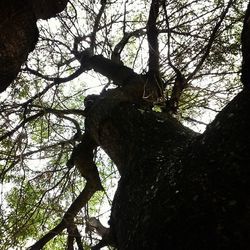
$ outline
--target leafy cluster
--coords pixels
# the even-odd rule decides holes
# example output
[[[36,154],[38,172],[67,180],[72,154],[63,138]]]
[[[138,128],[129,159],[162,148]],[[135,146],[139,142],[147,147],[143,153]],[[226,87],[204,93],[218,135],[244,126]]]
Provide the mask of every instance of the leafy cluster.
[[[94,71],[82,70],[81,66],[83,54],[87,51],[96,55],[101,54],[106,57],[124,64],[140,74],[144,74],[148,68],[149,52],[147,34],[148,15],[150,8],[149,1],[117,0],[119,1],[72,0],[67,4],[67,9],[53,19],[38,22],[40,34],[36,49],[30,55],[17,79],[0,97],[0,172],[1,184],[0,223],[0,236],[2,249],[27,246],[33,242],[58,223],[69,206],[80,192],[85,182],[76,169],[69,169],[66,165],[73,147],[78,144],[84,131],[84,98],[91,93],[99,93],[102,89],[112,85],[112,81]],[[180,98],[177,117],[188,125],[201,131],[218,112],[241,88],[239,79],[241,62],[240,47],[240,36],[245,6],[245,0],[230,1],[218,0],[189,0],[183,1],[167,0],[162,6],[159,12],[156,24],[158,32],[159,54],[159,69],[164,85],[164,100],[157,105],[163,110],[166,101],[170,100],[176,77],[177,68],[188,82]],[[87,216],[98,216],[109,208],[118,174],[112,162],[101,152],[97,152],[96,160],[106,193],[98,193],[78,215],[76,223],[80,226],[87,246],[96,238],[84,232],[85,221]],[[62,249],[64,234],[47,244],[47,249]]]

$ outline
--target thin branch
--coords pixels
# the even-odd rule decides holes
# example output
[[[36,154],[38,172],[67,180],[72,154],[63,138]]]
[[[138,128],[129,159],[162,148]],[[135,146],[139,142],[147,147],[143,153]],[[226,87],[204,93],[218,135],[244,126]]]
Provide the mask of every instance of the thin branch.
[[[209,124],[202,121],[200,121],[190,117],[181,116],[182,118],[183,119],[189,122],[192,122],[197,123],[201,125],[207,126]]]
[[[76,109],[65,109],[61,110],[52,108],[44,107],[37,105],[32,105],[32,107],[36,107],[44,110],[48,113],[51,113],[60,115],[64,115],[68,114],[84,116],[85,118],[86,114],[84,110]]]
[[[39,200],[35,205],[35,207],[30,207],[28,211],[26,209],[26,215],[28,215],[28,219],[27,217],[21,227],[19,227],[19,230],[26,230],[24,229],[28,226],[26,226],[29,222],[31,218],[32,218],[39,208],[40,204],[41,206],[42,201],[47,193],[59,186],[60,183],[64,180],[67,175],[67,173],[63,175],[57,183],[50,188],[45,191],[42,195]]]
[[[75,109],[69,110],[58,110],[51,108],[41,108],[43,109],[36,114],[28,117],[27,118],[25,117],[21,123],[11,130],[4,134],[5,135],[0,136],[0,141],[14,134],[18,129],[22,127],[29,122],[30,122],[48,113],[52,113],[62,118],[70,121],[74,124],[78,134],[81,134],[81,129],[79,123],[74,119],[64,115],[67,114],[72,114],[72,113],[85,116],[85,112],[82,110],[73,110]]]
[[[225,17],[228,12],[234,1],[235,0],[230,0],[227,5],[227,6],[223,12],[222,13],[220,17],[220,19],[217,24],[216,24],[214,28],[207,44],[203,50],[205,50],[205,51],[203,55],[198,64],[191,74],[187,77],[187,81],[190,81],[196,74],[201,68],[203,65],[203,64],[208,57],[211,49],[216,38],[217,34],[218,31],[222,23],[225,18]]]
[[[93,29],[91,36],[90,48],[92,52],[96,44],[96,33],[97,33],[101,18],[101,17],[104,12],[106,5],[106,0],[102,0],[101,2],[101,6],[97,15],[95,19],[95,21]]]
[[[158,35],[158,30],[156,26],[156,22],[158,17],[160,4],[159,5],[159,0],[152,0],[147,24],[147,35],[149,50],[149,64],[148,62],[149,72],[150,72],[158,78],[159,76],[159,54]]]
[[[78,121],[71,117],[64,115],[67,114],[73,114],[68,111],[70,110],[59,110],[51,108],[43,108],[42,106],[42,108],[46,114],[49,113],[53,114],[61,118],[69,121],[73,123],[75,127],[76,131],[76,135],[78,139],[79,138],[81,137],[81,128],[78,122]],[[85,112],[82,110],[78,110],[78,112],[77,113],[85,116]]]
[[[168,33],[167,31],[167,46],[168,50],[167,51],[167,55],[168,63],[170,66],[174,71],[177,76],[178,78],[178,76],[182,78],[184,78],[184,77],[181,72],[172,62],[170,54],[171,48],[170,49],[171,43],[171,30],[168,17],[167,9],[165,3],[166,2],[163,2],[163,6],[165,17],[167,29]]]
[[[36,114],[31,116],[30,116],[27,118],[23,119],[23,121],[13,129],[4,134],[5,135],[0,136],[0,141],[1,141],[10,136],[14,134],[18,129],[22,127],[27,123],[36,119],[42,116],[43,114],[44,116],[44,111],[41,111]]]
[[[74,232],[73,230],[74,234],[78,248],[78,250],[84,250],[81,239],[81,236],[79,231],[76,225],[74,223]]]
[[[171,31],[169,23],[168,15],[167,10],[165,3],[166,2],[163,2],[163,6],[166,22],[168,32],[167,35],[167,46],[168,50],[167,51],[167,55],[168,63],[170,66],[174,71],[176,75],[176,76],[175,80],[170,99],[168,103],[168,105],[167,109],[172,112],[175,113],[176,113],[178,108],[178,104],[184,89],[187,87],[187,82],[184,75],[182,73],[176,66],[172,63],[170,55],[171,35]]]
[[[250,28],[249,24],[250,18],[250,4],[249,2],[247,9],[244,20],[243,28],[241,36],[242,50],[243,61],[242,64],[242,73],[241,80],[245,88],[250,86],[250,72],[249,68],[250,62]]]
[[[72,223],[72,225],[68,226],[67,230],[68,232],[68,239],[67,246],[68,248],[66,249],[71,250],[71,249],[73,250],[74,249],[73,245],[74,241],[75,238],[78,248],[78,250],[84,250],[83,247],[81,239],[81,236],[77,227],[75,223]]]
[[[36,99],[42,96],[43,95],[54,86],[63,83],[70,81],[76,78],[82,74],[83,72],[87,70],[87,68],[81,65],[75,72],[68,76],[64,78],[57,78],[59,77],[52,78],[43,75],[35,70],[31,69],[26,66],[25,70],[31,73],[48,81],[49,81],[53,82],[46,87],[40,92],[35,95],[27,101],[22,104],[24,106],[26,106],[31,103]]]
[[[68,233],[67,246],[67,250],[74,250],[74,236],[73,236],[71,231],[68,227]]]
[[[97,190],[90,182],[87,182],[85,187],[83,190],[76,199],[71,205],[65,214],[62,220],[56,227],[51,230],[38,241],[33,245],[28,249],[30,250],[35,250],[42,249],[45,245],[47,243],[52,239],[59,234],[72,223],[74,218],[77,214],[86,204]]]
[[[115,62],[120,62],[120,55],[125,46],[128,42],[131,37],[139,37],[146,34],[146,32],[142,30],[144,29],[139,29],[132,32],[126,33],[124,33],[124,35],[121,40],[117,44],[114,49],[111,56],[111,60]]]

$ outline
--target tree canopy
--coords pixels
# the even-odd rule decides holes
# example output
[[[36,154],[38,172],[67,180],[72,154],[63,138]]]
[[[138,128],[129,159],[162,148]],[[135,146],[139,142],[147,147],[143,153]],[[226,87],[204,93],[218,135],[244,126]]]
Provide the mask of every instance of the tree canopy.
[[[189,245],[187,249],[225,249],[231,243],[225,229],[230,215],[236,216],[236,211],[223,214],[224,200],[231,208],[239,204],[246,215],[247,205],[235,200],[235,196],[243,196],[242,201],[249,193],[249,171],[234,168],[248,164],[249,135],[241,134],[248,124],[235,122],[249,119],[247,108],[249,96],[246,92],[249,84],[249,35],[247,2],[243,0],[222,0],[150,1],[110,0],[30,1],[0,1],[1,24],[0,53],[0,125],[0,175],[1,179],[0,234],[2,249],[29,247],[33,249],[75,249],[88,249],[98,243],[98,233],[103,239],[102,244],[123,249],[158,249],[163,241],[169,249],[186,249],[175,245],[178,232]],[[240,223],[241,217],[238,222],[239,232],[232,233],[236,246],[242,238],[242,247],[246,242],[239,229],[244,228],[244,234],[249,236],[249,227]],[[107,224],[114,193],[121,175],[120,183],[112,209],[111,227],[100,225],[98,219]],[[207,221],[216,217],[217,235],[212,235],[208,228],[197,226],[207,222],[209,228],[214,226]],[[180,224],[193,214],[191,226],[194,234]],[[208,241],[208,236],[219,241],[217,248]],[[169,221],[161,222],[161,214],[169,213]],[[227,187],[234,186],[233,177],[241,184],[240,189]],[[150,227],[157,224],[157,231],[149,236]],[[144,237],[151,237],[152,244],[148,247]],[[127,209],[126,215],[120,215],[121,208]],[[164,238],[160,231],[165,231],[169,238]],[[131,224],[132,213],[137,224]],[[189,203],[189,198],[200,205]],[[137,232],[145,230],[143,237]],[[222,200],[225,190],[229,193]],[[244,184],[240,176],[245,174]],[[207,127],[217,114],[216,120]],[[181,198],[174,197],[180,192]],[[142,189],[147,190],[144,197]]]

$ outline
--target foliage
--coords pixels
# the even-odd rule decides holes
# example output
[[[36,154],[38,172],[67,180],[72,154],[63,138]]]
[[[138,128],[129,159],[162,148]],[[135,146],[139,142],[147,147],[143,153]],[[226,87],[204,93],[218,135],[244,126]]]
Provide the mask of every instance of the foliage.
[[[0,111],[1,118],[0,125],[1,212],[0,234],[2,249],[26,246],[43,235],[47,231],[58,223],[67,209],[80,192],[84,184],[84,180],[75,169],[68,169],[65,165],[74,146],[79,142],[84,131],[83,101],[87,94],[99,92],[112,81],[93,71],[87,71],[75,74],[80,67],[79,54],[89,48],[96,54],[101,54],[109,59],[118,55],[125,65],[142,74],[148,70],[148,48],[146,32],[148,15],[150,7],[149,1],[107,1],[103,10],[99,1],[87,0],[88,1],[73,0],[68,3],[67,9],[55,18],[45,21],[39,21],[40,38],[35,50],[29,57],[17,79],[7,91],[1,94]],[[204,1],[198,0],[178,1],[170,0],[165,2],[165,9],[161,8],[157,21],[161,76],[166,85],[164,101],[157,104],[157,110],[164,105],[165,101],[171,98],[176,73],[173,66],[179,69],[189,82],[181,97],[177,117],[188,125],[201,131],[226,103],[240,90],[239,77],[241,61],[240,48],[240,36],[244,11],[246,4],[243,0],[234,1],[212,0]],[[112,162],[100,151],[96,156],[96,160],[106,193],[97,193],[83,210],[78,214],[77,221],[87,245],[91,243],[92,237],[84,233],[86,216],[98,216],[104,213],[106,219],[118,175]],[[62,249],[64,234],[48,244],[47,249]],[[215,28],[229,3],[229,8],[217,30]]]

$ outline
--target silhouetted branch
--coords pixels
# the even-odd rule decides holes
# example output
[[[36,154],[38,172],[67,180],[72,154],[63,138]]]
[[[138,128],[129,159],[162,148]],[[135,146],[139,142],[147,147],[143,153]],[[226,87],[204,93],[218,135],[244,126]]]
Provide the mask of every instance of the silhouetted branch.
[[[136,73],[130,68],[114,62],[100,55],[96,56],[94,56],[90,58],[89,63],[90,67],[94,69],[95,71],[112,80],[113,80],[114,84],[121,86],[123,86],[129,84],[132,79],[133,82],[136,78],[136,80],[141,82],[142,81],[141,76]]]
[[[36,113],[38,114],[32,115],[24,119],[23,120],[22,122],[13,129],[9,131],[1,136],[0,137],[0,141],[3,140],[8,137],[15,133],[18,129],[22,127],[27,123],[36,119],[39,117],[42,117],[40,116],[44,115],[44,111],[39,111],[41,112]]]
[[[78,250],[83,250],[83,246],[81,240],[81,236],[76,225],[74,224],[76,223],[72,223],[72,225],[68,226],[67,230],[68,232],[67,249],[68,250],[74,250],[74,241],[75,239],[78,247]]]
[[[157,22],[156,22],[158,17],[160,4],[158,0],[152,0],[147,24],[147,35],[149,50],[149,59],[148,66],[149,68],[148,73],[152,75],[152,79],[149,80],[152,80],[155,78],[156,81],[160,80],[159,79],[159,54],[158,35]]]
[[[167,111],[172,111],[170,112],[176,113],[178,108],[178,104],[183,91],[187,86],[187,82],[184,75],[183,74],[172,62],[170,55],[171,39],[171,31],[169,23],[167,9],[165,3],[166,2],[163,2],[163,6],[165,17],[167,29],[168,30],[167,37],[167,47],[168,45],[167,55],[168,63],[170,66],[174,71],[176,76],[170,99],[167,104]]]
[[[51,230],[33,245],[28,249],[33,250],[43,249],[41,248],[45,246],[46,242],[47,243],[52,239],[59,234],[72,223],[74,218],[81,209],[82,209],[97,190],[90,182],[87,182],[85,187],[83,190],[72,204],[68,209],[64,216],[62,220],[56,227]]]
[[[204,53],[199,62],[193,71],[187,78],[187,82],[191,80],[201,68],[203,65],[203,64],[209,55],[211,49],[216,38],[218,31],[221,26],[222,23],[225,18],[225,17],[228,12],[234,1],[235,0],[230,0],[227,5],[225,9],[222,13],[219,20],[215,26],[211,34],[207,44],[203,50],[204,50]]]
[[[42,96],[43,95],[54,86],[58,85],[62,83],[68,82],[76,78],[82,74],[82,73],[88,69],[84,68],[86,67],[80,66],[75,72],[68,76],[63,78],[55,77],[56,78],[51,78],[47,76],[45,76],[35,70],[32,69],[27,67],[23,70],[25,70],[31,73],[48,81],[52,81],[52,83],[47,86],[40,92],[34,95],[34,96],[24,103],[23,102],[23,106],[27,105],[31,103],[36,99]]]
[[[131,37],[139,37],[146,34],[146,33],[143,29],[139,29],[134,31],[133,32],[125,33],[122,38],[117,44],[114,49],[111,56],[111,60],[115,62],[120,63],[120,55],[126,45]]]
[[[70,121],[74,124],[76,129],[79,134],[81,133],[81,129],[80,126],[76,120],[70,117],[64,115],[67,114],[76,114],[80,115],[85,116],[85,112],[82,110],[58,110],[50,108],[43,108],[42,106],[42,110],[35,114],[28,117],[24,117],[24,118],[20,124],[19,124],[14,128],[1,136],[0,137],[0,141],[15,133],[18,129],[22,127],[26,124],[48,113],[52,113],[62,118]]]
[[[246,15],[245,15],[243,28],[241,36],[242,50],[243,61],[242,64],[242,74],[241,79],[244,86],[249,88],[250,86],[250,72],[249,68],[250,62],[250,45],[249,47],[250,41],[250,3],[249,3],[247,8]]]
[[[101,2],[101,6],[97,15],[95,19],[93,30],[91,36],[91,38],[90,47],[91,50],[92,52],[95,47],[96,43],[96,34],[98,30],[98,28],[100,24],[101,17],[104,12],[106,5],[106,0],[102,0]]]

